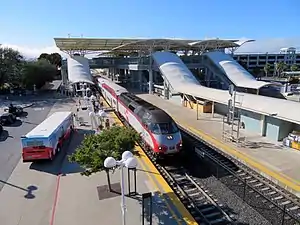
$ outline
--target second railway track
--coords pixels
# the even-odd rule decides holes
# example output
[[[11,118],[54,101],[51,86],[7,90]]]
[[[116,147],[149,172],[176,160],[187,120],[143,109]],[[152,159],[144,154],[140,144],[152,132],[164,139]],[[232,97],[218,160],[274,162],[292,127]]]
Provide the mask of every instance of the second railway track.
[[[203,142],[202,140],[183,129],[181,129],[185,139],[194,149],[199,158],[206,158],[216,170],[214,175],[231,190],[242,199],[247,204],[254,208],[272,224],[299,224],[300,214],[300,203],[298,198],[271,182],[264,178],[256,172],[234,159],[224,155],[220,152]],[[199,224],[241,224],[236,221],[233,213],[226,209],[209,190],[190,175],[187,169],[179,165],[175,166],[165,165],[156,162],[151,152],[144,149],[146,153],[183,203],[187,208],[191,214]],[[124,124],[128,125],[123,119],[119,117]]]
[[[186,130],[182,129],[182,133],[188,143],[193,146],[197,155],[201,158],[210,162],[214,176],[240,197],[246,203],[255,209],[272,224],[300,224],[300,202],[299,198],[262,176],[258,173],[237,160],[219,151],[206,143],[198,137],[194,136]]]
[[[232,224],[233,220],[223,207],[223,205],[219,204],[217,200],[210,194],[208,190],[201,186],[193,177],[189,175],[189,171],[182,167],[178,166],[162,166],[158,163],[154,162],[157,168],[160,172],[165,178],[173,189],[182,202],[185,204],[192,215],[199,224],[215,225],[224,224]],[[150,159],[152,154],[149,154]]]

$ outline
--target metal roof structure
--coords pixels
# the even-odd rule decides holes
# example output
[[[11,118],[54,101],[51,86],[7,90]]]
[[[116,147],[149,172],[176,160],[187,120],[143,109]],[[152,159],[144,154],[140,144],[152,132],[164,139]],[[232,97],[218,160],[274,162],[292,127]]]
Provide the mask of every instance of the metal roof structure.
[[[157,49],[163,49],[168,48],[168,50],[199,50],[204,49],[225,48],[238,47],[239,45],[235,43],[238,40],[223,40],[219,39],[201,40],[175,39],[148,39],[144,38],[134,39],[130,39],[122,38],[124,39],[102,38],[54,38],[57,47],[62,51],[120,51],[149,50],[150,47]]]
[[[140,39],[118,39],[110,38],[112,39],[102,38],[54,38],[56,46],[62,51],[74,51],[78,50],[93,51],[106,51],[104,50],[110,51],[114,48],[126,44],[138,41]]]

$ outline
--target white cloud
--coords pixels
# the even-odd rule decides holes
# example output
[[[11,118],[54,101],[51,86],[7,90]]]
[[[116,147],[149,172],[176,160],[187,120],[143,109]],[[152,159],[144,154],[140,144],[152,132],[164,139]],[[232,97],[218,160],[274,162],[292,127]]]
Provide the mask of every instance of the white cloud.
[[[300,38],[272,38],[274,39],[257,40],[253,42],[245,44],[238,49],[237,52],[271,52],[279,52],[280,48],[285,47],[296,47],[300,52]],[[39,57],[40,54],[45,53],[54,53],[56,52],[60,54],[64,57],[68,57],[66,53],[62,52],[55,46],[51,46],[39,48],[33,48],[24,46],[20,46],[11,44],[2,44],[3,47],[9,47],[19,51],[23,56],[30,59]],[[87,58],[91,58],[96,56],[98,54],[91,54],[86,56]],[[247,39],[245,38],[240,38],[240,40]]]
[[[41,55],[39,54],[46,53],[50,54],[53,53],[58,53],[65,57],[68,55],[60,51],[56,46],[52,46],[39,48],[32,48],[25,46],[21,46],[10,44],[2,44],[1,47],[6,47],[14,49],[19,51],[25,58],[30,59],[37,58]]]

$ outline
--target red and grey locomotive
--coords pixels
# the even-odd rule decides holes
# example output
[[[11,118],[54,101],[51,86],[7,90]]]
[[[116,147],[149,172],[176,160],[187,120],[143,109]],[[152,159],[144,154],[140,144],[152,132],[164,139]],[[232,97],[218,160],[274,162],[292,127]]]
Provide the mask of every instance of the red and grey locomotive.
[[[180,131],[173,119],[164,111],[157,107],[130,93],[124,88],[110,81],[103,78],[98,78],[98,84],[103,96],[110,105],[115,108],[118,113],[141,135],[144,144],[148,149],[152,150],[154,155],[159,157],[165,155],[175,154],[180,152],[182,148],[182,139]]]

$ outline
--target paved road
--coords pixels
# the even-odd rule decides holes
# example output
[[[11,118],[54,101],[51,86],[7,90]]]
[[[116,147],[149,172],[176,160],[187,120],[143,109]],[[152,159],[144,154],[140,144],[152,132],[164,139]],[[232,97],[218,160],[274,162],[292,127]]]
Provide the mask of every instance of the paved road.
[[[53,99],[46,101],[39,101],[32,107],[26,109],[24,111],[28,113],[27,117],[20,118],[14,125],[4,127],[4,131],[1,135],[0,140],[0,192],[2,189],[4,184],[7,180],[12,172],[19,161],[21,157],[21,146],[20,137],[28,132],[45,119],[50,110],[54,103]]]
[[[57,175],[60,170],[63,160],[64,152],[67,148],[63,148],[59,155],[52,162],[48,161],[42,161],[34,163],[24,163],[20,161],[17,163],[13,171],[6,182],[6,184],[0,192],[0,224],[11,225],[45,225],[49,224],[50,219],[57,186]],[[38,116],[41,121],[41,114],[46,115],[46,110],[51,114],[58,111],[69,111],[75,106],[74,101],[65,99],[57,102],[53,106],[53,100],[49,104],[52,106],[50,112],[47,104],[44,103],[40,104],[36,104],[34,108],[29,110],[32,112],[32,117],[28,117],[27,124],[32,123],[33,117],[36,121]]]

